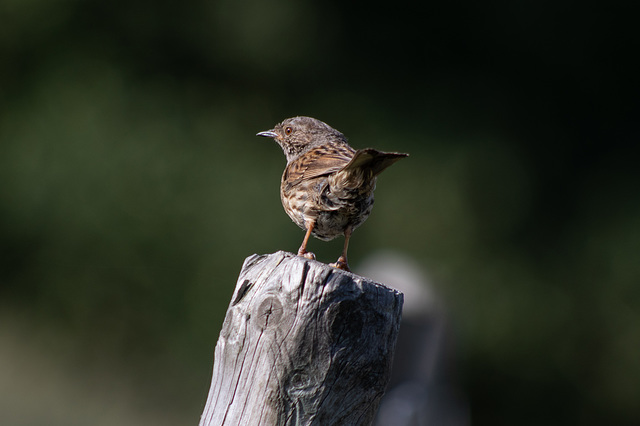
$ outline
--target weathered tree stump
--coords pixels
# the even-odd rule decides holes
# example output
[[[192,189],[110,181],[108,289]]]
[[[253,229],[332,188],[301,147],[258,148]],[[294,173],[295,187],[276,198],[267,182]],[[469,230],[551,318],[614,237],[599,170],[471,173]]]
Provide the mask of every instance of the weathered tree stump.
[[[393,353],[400,321],[403,298],[401,293],[359,276],[285,252],[279,252],[269,255],[252,255],[245,260],[216,346],[212,381],[206,405],[199,426],[226,425],[371,425],[389,378]]]

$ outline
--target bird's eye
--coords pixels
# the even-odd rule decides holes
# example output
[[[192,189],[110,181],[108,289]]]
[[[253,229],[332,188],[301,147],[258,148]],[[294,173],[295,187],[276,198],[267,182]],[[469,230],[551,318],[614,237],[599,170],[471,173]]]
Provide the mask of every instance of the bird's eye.
[[[293,129],[290,127],[286,127],[285,132],[286,135],[290,135],[291,134]]]

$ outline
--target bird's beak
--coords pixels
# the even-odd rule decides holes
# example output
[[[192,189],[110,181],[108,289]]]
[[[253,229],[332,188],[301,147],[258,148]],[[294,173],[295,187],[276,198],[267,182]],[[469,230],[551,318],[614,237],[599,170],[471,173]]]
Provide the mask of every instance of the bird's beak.
[[[268,131],[263,131],[256,134],[256,136],[261,136],[266,137],[275,138],[278,136],[277,133],[275,133],[273,129]]]

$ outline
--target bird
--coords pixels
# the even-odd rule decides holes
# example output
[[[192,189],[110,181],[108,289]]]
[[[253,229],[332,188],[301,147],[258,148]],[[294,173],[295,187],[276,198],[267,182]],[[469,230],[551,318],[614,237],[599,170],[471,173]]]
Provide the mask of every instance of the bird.
[[[306,231],[297,255],[314,260],[316,256],[306,249],[311,235],[326,242],[344,234],[345,239],[342,253],[336,262],[329,265],[350,272],[347,257],[349,241],[354,230],[360,226],[370,215],[374,201],[374,193],[377,177],[382,171],[397,161],[409,155],[404,153],[384,152],[371,148],[355,150],[347,143],[347,139],[342,133],[323,122],[311,117],[299,116],[286,119],[270,130],[259,132],[257,136],[272,138],[280,145],[288,162],[281,178],[280,192],[283,208],[293,222]]]

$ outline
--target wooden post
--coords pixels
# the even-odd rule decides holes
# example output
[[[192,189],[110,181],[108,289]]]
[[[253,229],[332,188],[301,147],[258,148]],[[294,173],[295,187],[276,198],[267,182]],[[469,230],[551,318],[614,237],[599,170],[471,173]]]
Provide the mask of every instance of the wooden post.
[[[251,255],[245,261],[216,345],[212,380],[206,405],[199,426],[242,425],[371,425],[388,381],[394,348],[399,327],[403,297],[401,293],[359,276],[282,251],[269,255]]]

